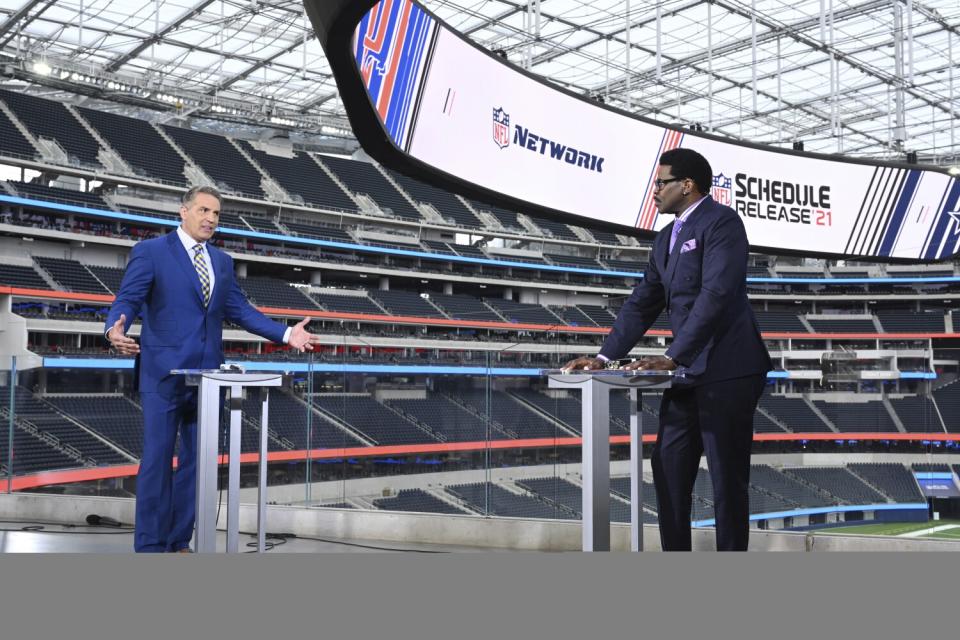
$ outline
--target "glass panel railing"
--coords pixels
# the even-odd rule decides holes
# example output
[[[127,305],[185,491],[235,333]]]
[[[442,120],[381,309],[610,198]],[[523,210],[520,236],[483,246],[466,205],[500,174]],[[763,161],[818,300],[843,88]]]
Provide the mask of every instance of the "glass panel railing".
[[[338,364],[316,364],[302,395],[318,422],[321,442],[309,455],[329,470],[323,478],[315,476],[308,503],[312,506],[330,506],[467,515],[545,516],[554,514],[558,507],[521,499],[522,490],[494,484],[490,478],[507,475],[504,470],[522,466],[525,460],[542,460],[545,436],[552,443],[556,426],[524,407],[511,390],[528,386],[525,376],[536,369],[517,367],[514,360],[501,360],[494,351],[441,352],[435,349],[401,348],[379,362],[368,352],[352,354],[348,348]],[[510,495],[537,508],[525,514],[515,505],[501,506]]]
[[[15,440],[16,434],[15,425],[16,403],[17,369],[17,356],[9,356],[8,361],[8,368],[0,372],[0,415],[0,458],[0,472],[3,476],[3,490],[10,494],[13,490]]]
[[[508,342],[495,336],[481,344],[424,336],[401,340],[329,332],[321,349],[315,354],[264,353],[230,356],[252,371],[262,367],[289,372],[283,387],[271,391],[269,431],[269,502],[301,507],[449,514],[465,517],[508,517],[577,522],[582,516],[581,397],[575,390],[552,388],[540,370],[556,368],[580,353],[595,353],[597,345],[584,340],[568,343],[542,334]],[[877,349],[842,350],[833,346],[827,359],[809,359],[809,349],[793,351],[782,345],[753,419],[753,456],[749,492],[752,525],[770,529],[846,524],[861,520],[955,518],[960,466],[960,349],[881,344]],[[47,357],[39,367],[14,369],[12,361],[0,374],[0,490],[135,497],[137,468],[142,452],[143,416],[129,361]],[[612,390],[610,397],[610,520],[616,524],[629,521],[629,401],[626,390]],[[640,398],[644,445],[643,521],[656,523],[658,508],[649,459],[664,391],[645,391]],[[242,487],[256,487],[260,404],[254,396],[245,399]],[[711,527],[715,497],[705,459],[695,480],[691,522]],[[634,355],[663,352],[656,338],[639,346]],[[240,499],[252,503],[252,492]]]
[[[142,449],[142,412],[129,388],[129,371],[123,368],[115,369],[106,359],[93,369],[44,366],[42,359],[28,359],[29,368],[21,368],[19,359],[13,358],[9,369],[3,371],[2,404],[4,437],[1,445],[6,487],[13,490],[127,497],[134,497],[132,477]]]

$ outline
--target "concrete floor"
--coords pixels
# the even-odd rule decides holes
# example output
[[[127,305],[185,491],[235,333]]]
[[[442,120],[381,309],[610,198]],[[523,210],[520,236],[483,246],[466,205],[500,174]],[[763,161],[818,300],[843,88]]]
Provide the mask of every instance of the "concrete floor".
[[[133,530],[128,528],[120,530],[111,527],[69,526],[54,524],[23,522],[2,522],[0,526],[0,553],[93,553],[98,554],[133,553]],[[388,542],[321,539],[290,538],[271,548],[269,538],[267,542],[267,553],[418,553],[478,552],[482,550],[475,547]],[[244,547],[249,542],[256,544],[255,536],[240,535],[240,551],[253,552],[255,548]],[[225,552],[226,534],[221,531],[218,535],[218,552]]]

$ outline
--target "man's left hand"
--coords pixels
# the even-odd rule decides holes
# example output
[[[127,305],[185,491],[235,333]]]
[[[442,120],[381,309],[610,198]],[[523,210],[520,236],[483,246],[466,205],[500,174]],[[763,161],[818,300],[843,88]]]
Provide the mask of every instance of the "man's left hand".
[[[676,370],[677,364],[669,358],[662,356],[654,356],[640,359],[623,366],[622,369],[627,370],[667,371]]]
[[[306,330],[306,326],[309,322],[311,318],[307,317],[293,327],[289,338],[288,345],[300,351],[314,351],[314,345],[321,343],[319,336],[310,333]]]

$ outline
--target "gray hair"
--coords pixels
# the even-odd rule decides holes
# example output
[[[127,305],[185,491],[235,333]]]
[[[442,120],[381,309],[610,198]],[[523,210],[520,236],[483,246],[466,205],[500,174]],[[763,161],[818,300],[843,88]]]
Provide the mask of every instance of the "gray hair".
[[[187,190],[182,197],[181,204],[186,207],[190,206],[198,194],[203,193],[215,197],[220,205],[222,206],[222,197],[220,192],[215,187],[206,185],[194,186]]]

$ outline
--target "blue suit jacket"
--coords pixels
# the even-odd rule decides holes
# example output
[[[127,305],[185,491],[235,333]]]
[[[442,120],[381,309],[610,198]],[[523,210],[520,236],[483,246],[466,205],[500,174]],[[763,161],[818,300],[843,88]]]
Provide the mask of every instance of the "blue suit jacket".
[[[133,247],[120,288],[106,321],[105,331],[109,329],[122,313],[126,315],[126,331],[142,309],[141,353],[139,359],[139,390],[146,392],[160,392],[170,395],[184,390],[183,376],[170,376],[170,370],[186,368],[217,368],[223,363],[222,340],[222,326],[225,318],[256,334],[275,342],[282,342],[286,326],[271,320],[251,306],[235,281],[232,258],[209,243],[207,247],[216,278],[209,306],[204,307],[198,275],[176,232],[161,237],[140,242]]]
[[[664,309],[668,314],[674,338],[666,353],[680,366],[687,384],[701,384],[768,372],[772,365],[746,294],[746,270],[749,245],[743,223],[733,209],[719,204],[708,196],[693,212],[681,230],[673,251],[668,254],[673,222],[655,237],[649,267],[623,306],[600,351],[602,355],[611,359],[624,357],[648,330]]]

